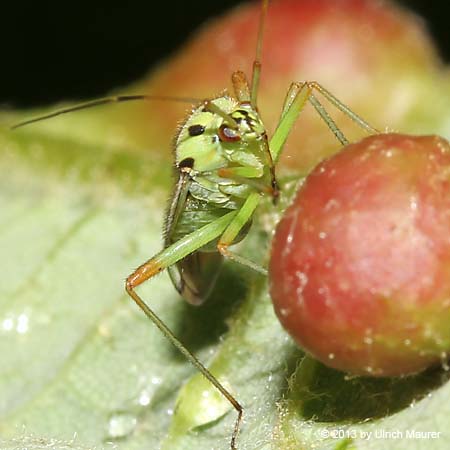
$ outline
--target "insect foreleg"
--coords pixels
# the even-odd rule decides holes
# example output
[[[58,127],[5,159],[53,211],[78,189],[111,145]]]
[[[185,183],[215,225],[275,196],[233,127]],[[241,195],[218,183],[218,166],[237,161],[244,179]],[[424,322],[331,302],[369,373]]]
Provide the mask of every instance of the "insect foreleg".
[[[326,124],[331,131],[339,142],[340,142],[343,147],[349,144],[349,142],[337,125],[317,98],[311,93],[308,99],[322,119]]]
[[[343,103],[336,97],[330,92],[317,82],[308,82],[309,85],[327,99],[328,101],[362,128],[371,134],[378,134],[381,132],[373,127]]]
[[[237,214],[236,211],[232,211],[184,237],[171,245],[146,262],[137,269],[127,278],[125,286],[127,292],[139,307],[146,315],[181,353],[200,371],[203,375],[230,403],[237,412],[238,416],[235,425],[231,441],[231,446],[232,450],[236,449],[235,443],[242,419],[243,409],[239,403],[232,395],[204,365],[185,347],[165,324],[142,299],[135,290],[136,287],[160,272],[217,238],[230,225]]]
[[[289,133],[291,130],[300,113],[304,107],[312,90],[308,85],[304,84],[300,85],[296,84],[292,84],[287,94],[281,117],[276,129],[270,140],[269,145],[271,155],[274,162],[278,159],[286,141]]]
[[[342,132],[323,106],[313,93],[315,91],[322,95],[326,100],[356,123],[359,126],[369,133],[379,133],[379,131],[373,127],[349,108],[322,86],[315,82],[296,82],[291,84],[286,96],[280,120],[270,142],[270,149],[273,160],[277,162],[289,133],[307,101],[309,101],[332,132],[343,146],[349,143]]]
[[[248,197],[243,205],[226,229],[220,238],[217,247],[220,253],[224,256],[236,262],[246,266],[264,275],[267,275],[267,270],[255,263],[229,250],[228,248],[233,242],[240,232],[250,220],[259,202],[261,197],[259,193],[251,193]]]

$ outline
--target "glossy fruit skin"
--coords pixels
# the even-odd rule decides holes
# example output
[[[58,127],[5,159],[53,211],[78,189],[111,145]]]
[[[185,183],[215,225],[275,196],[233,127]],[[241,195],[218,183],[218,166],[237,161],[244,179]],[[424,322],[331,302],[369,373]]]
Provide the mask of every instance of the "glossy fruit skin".
[[[271,296],[276,314],[284,327],[302,348],[327,365],[350,373],[377,376],[396,376],[416,373],[440,361],[450,349],[450,144],[445,139],[435,136],[413,136],[397,134],[379,134],[351,145],[318,166],[306,179],[277,227],[274,237],[269,271]]]

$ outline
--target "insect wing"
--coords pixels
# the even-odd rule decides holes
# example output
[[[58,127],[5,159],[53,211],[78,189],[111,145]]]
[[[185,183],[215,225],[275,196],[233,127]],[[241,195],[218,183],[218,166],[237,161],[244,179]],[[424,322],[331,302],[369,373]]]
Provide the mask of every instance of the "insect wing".
[[[222,254],[215,252],[211,252],[197,251],[183,259],[174,265],[168,268],[169,275],[174,286],[183,298],[189,303],[195,305],[200,305],[205,301],[211,292],[217,279],[223,260]],[[165,245],[168,246],[173,242],[173,235],[186,204],[190,182],[189,175],[180,171],[180,174],[169,209],[167,217],[165,236]]]
[[[217,252],[204,252],[200,251],[189,255],[175,265],[170,267],[168,270],[170,277],[175,287],[183,298],[189,303],[195,305],[200,305],[208,298],[214,286],[222,266],[223,258],[221,254]]]

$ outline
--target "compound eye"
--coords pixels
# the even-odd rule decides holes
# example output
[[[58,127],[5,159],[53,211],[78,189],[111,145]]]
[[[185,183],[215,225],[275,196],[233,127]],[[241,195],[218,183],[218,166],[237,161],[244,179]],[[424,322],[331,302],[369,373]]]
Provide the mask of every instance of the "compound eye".
[[[240,140],[241,138],[239,134],[233,129],[224,124],[222,124],[218,130],[218,134],[220,141],[225,142],[235,142]]]
[[[199,124],[197,124],[189,126],[188,131],[188,132],[191,137],[196,136],[202,135],[205,131],[205,127],[204,126]]]

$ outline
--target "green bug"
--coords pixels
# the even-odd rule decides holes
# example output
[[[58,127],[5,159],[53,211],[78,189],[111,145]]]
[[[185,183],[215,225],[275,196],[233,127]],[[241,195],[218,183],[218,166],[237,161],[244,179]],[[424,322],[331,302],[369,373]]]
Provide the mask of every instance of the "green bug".
[[[264,23],[268,7],[268,0],[263,0],[251,86],[243,72],[237,71],[232,74],[233,96],[226,95],[199,102],[180,128],[175,142],[175,166],[178,176],[167,216],[163,250],[138,267],[126,280],[125,288],[129,295],[162,332],[201,373],[212,383],[237,411],[237,417],[231,439],[231,449],[236,449],[236,440],[242,420],[243,408],[235,398],[177,338],[136,292],[135,288],[167,268],[174,286],[184,299],[193,305],[199,305],[207,299],[214,285],[224,258],[228,258],[264,274],[266,270],[255,263],[229,250],[230,246],[245,238],[251,225],[252,218],[262,197],[269,196],[275,203],[280,195],[275,174],[275,167],[292,126],[307,102],[312,105],[342,145],[347,145],[348,141],[314,94],[318,93],[369,133],[379,132],[353,112],[317,82],[293,82],[288,90],[278,125],[270,141],[257,109],[257,97],[261,66],[260,61]],[[62,114],[107,103],[137,100],[173,100],[193,103],[196,99],[143,95],[130,95],[101,99],[67,108],[17,124],[15,128]]]

